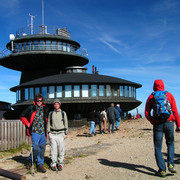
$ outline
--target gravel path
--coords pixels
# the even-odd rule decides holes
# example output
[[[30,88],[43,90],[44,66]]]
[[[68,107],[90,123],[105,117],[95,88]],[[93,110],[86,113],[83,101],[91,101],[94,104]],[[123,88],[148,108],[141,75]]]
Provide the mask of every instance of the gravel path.
[[[155,175],[157,168],[155,160],[152,137],[152,125],[145,119],[140,119],[136,120],[122,122],[120,126],[120,130],[115,132],[114,134],[98,134],[93,137],[87,137],[88,132],[90,128],[84,127],[70,131],[66,140],[66,152],[65,165],[62,171],[57,173],[50,170],[48,170],[46,174],[36,173],[33,178],[30,174],[26,175],[27,179],[43,179],[41,180],[49,179],[56,180],[54,179],[73,180],[110,180],[124,180],[124,179],[128,180],[160,179]],[[180,134],[175,133],[175,161],[176,169],[178,173],[173,176],[167,172],[167,177],[164,179],[180,179]],[[7,158],[5,162],[8,169],[18,165],[23,162],[12,160],[16,158],[9,158],[10,166],[8,166]],[[163,145],[163,152],[166,160],[166,146],[164,140]],[[46,156],[49,156],[49,147],[47,145]],[[2,168],[3,159],[0,159],[0,168]]]

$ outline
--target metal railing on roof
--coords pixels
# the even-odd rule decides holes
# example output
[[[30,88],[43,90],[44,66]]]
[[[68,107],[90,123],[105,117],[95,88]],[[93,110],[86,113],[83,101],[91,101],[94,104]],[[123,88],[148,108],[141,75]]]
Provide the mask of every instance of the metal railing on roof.
[[[15,38],[17,38],[28,35],[43,34],[52,34],[56,35],[63,36],[70,39],[70,34],[67,30],[66,28],[60,28],[56,26],[51,26],[43,25],[39,26],[33,25],[34,26],[29,26],[22,28],[17,31],[16,30]]]

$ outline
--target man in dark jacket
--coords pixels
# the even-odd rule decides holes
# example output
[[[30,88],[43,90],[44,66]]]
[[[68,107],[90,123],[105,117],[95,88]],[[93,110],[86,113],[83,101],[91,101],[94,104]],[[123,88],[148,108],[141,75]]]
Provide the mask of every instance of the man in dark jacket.
[[[114,125],[116,117],[117,111],[114,106],[114,102],[113,104],[112,102],[110,107],[108,107],[107,111],[107,115],[109,123],[108,130],[110,133],[110,127],[112,123],[112,133],[114,133]]]
[[[37,159],[37,171],[40,172],[45,173],[46,171],[47,170],[43,167],[44,161],[44,154],[46,146],[46,133],[47,135],[46,129],[48,113],[48,109],[45,105],[43,96],[41,94],[37,94],[34,99],[34,105],[32,106],[27,107],[20,115],[20,119],[26,127],[27,129],[26,134],[31,137],[33,148],[33,160]],[[30,157],[28,157],[27,169],[30,169],[31,167],[32,161],[32,157],[30,154]]]
[[[172,113],[171,113],[169,118],[167,119],[160,119],[156,117],[158,116],[152,115],[151,114],[151,110],[154,109],[155,99],[153,94],[150,95],[147,100],[145,110],[145,115],[147,119],[147,121],[148,119],[152,125],[153,123],[153,136],[155,153],[156,161],[159,169],[158,171],[158,175],[162,177],[166,177],[166,168],[165,161],[164,159],[161,151],[162,147],[163,133],[165,133],[166,142],[168,150],[167,152],[167,156],[168,170],[172,173],[176,173],[176,171],[174,168],[174,120],[176,123],[176,127],[177,125],[176,131],[179,132],[180,122],[178,111],[176,105],[175,99],[171,93],[167,92],[166,95],[169,102],[171,106],[171,109]],[[154,92],[160,91],[164,91],[164,84],[162,80],[155,80],[153,90],[154,88]]]

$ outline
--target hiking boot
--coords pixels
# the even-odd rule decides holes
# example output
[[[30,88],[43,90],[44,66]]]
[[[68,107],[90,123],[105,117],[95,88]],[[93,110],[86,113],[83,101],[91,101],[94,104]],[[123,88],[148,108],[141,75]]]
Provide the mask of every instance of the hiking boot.
[[[31,169],[32,163],[28,161],[26,165],[26,169],[29,170]]]
[[[92,137],[92,134],[89,134],[89,137]]]
[[[62,165],[58,165],[58,170],[61,171],[62,171],[63,168]]]
[[[157,175],[161,177],[165,177],[166,175],[166,171],[160,170],[157,172]]]
[[[41,164],[37,167],[37,171],[40,172],[45,173],[46,171],[46,170],[43,166],[43,164]]]
[[[175,170],[173,165],[169,164],[168,169],[171,173],[177,173],[177,171]]]

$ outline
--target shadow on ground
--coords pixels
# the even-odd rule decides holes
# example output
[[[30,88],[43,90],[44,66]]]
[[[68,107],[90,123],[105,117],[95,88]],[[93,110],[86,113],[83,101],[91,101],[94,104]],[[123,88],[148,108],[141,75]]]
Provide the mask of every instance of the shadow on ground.
[[[156,170],[153,169],[149,167],[142,165],[133,164],[129,163],[121,162],[114,161],[110,161],[106,159],[98,159],[100,164],[107,166],[122,168],[128,169],[134,171],[138,171],[136,172],[142,173],[153,176],[157,176],[156,174]]]

